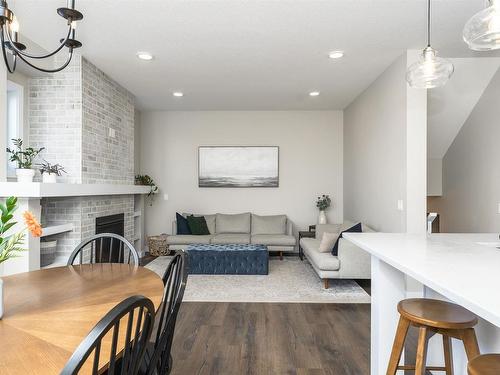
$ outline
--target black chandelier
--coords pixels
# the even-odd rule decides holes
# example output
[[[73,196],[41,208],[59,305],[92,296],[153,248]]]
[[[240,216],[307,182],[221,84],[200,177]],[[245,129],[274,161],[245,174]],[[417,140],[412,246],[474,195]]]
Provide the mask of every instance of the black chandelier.
[[[17,63],[17,58],[19,58],[28,65],[37,70],[48,73],[54,73],[63,70],[70,62],[72,58],[74,50],[81,47],[82,43],[76,40],[76,21],[83,20],[83,14],[75,9],[75,0],[67,0],[67,6],[62,8],[57,8],[57,13],[62,17],[67,20],[68,29],[66,37],[60,40],[60,45],[53,51],[49,53],[40,55],[35,55],[25,52],[26,46],[18,41],[19,25],[13,12],[8,7],[6,0],[0,0],[0,38],[3,57],[7,68],[11,74],[15,71]],[[63,65],[55,69],[47,69],[39,67],[28,60],[33,59],[42,59],[50,57],[56,54],[64,48],[62,47],[68,47],[68,56]],[[9,52],[12,56],[9,60],[8,54]]]

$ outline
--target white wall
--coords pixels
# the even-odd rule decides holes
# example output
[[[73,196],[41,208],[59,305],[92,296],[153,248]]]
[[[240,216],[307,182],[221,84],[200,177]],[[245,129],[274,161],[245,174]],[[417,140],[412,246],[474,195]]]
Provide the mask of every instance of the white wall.
[[[210,112],[142,112],[141,117],[141,173],[151,174],[162,190],[151,208],[147,207],[146,224],[148,234],[171,232],[171,224],[176,212],[215,213],[234,213],[250,211],[259,214],[287,214],[300,230],[317,221],[315,200],[318,194],[331,194],[334,206],[328,213],[330,222],[341,222],[343,217],[342,174],[342,131],[342,111],[214,111]],[[198,145],[268,145],[280,147],[280,174],[279,188],[198,188]],[[168,194],[168,201],[163,200],[163,194]]]
[[[489,54],[481,54],[480,57],[462,58],[450,58],[455,68],[452,78],[443,86],[429,90],[428,105],[428,158],[433,159],[442,159],[463,125],[494,76],[500,65],[500,57],[485,57]]]
[[[497,233],[500,229],[500,163],[500,148],[498,143],[500,139],[500,128],[499,124],[500,112],[499,100],[500,96],[500,70],[494,76],[450,147],[443,159],[443,195],[439,203],[441,218],[441,232],[492,232]]]
[[[427,160],[427,168],[428,172],[427,181],[427,196],[442,196],[442,159],[437,159],[431,158]]]
[[[425,233],[427,225],[427,131],[428,112],[427,103],[427,90],[410,88],[405,82],[406,88],[406,172],[406,200],[404,205],[406,220],[406,232],[411,233]],[[422,51],[418,50],[408,50],[406,54],[406,67],[408,67],[420,59]],[[405,74],[399,78],[404,79],[406,74],[405,68]]]
[[[6,99],[7,91],[7,70],[4,64],[0,62],[0,152],[0,181],[5,181],[7,173],[7,156],[6,152],[4,152],[7,146],[7,97]]]
[[[405,199],[406,143],[405,139],[406,109],[406,84],[404,77],[406,66],[406,59],[402,57],[396,61],[364,92],[345,109],[344,116],[344,217],[352,221],[361,221],[378,231],[391,232],[401,232],[406,230],[403,213],[397,210],[397,201]]]
[[[361,94],[344,110],[344,219],[363,222],[378,231],[389,232],[425,232],[426,164],[426,91],[408,88],[405,78],[406,67],[415,58],[414,53],[410,52],[400,57],[389,67]],[[398,210],[398,200],[403,200],[403,211]]]
[[[30,77],[18,71],[13,74],[9,74],[7,79],[23,87],[23,121],[21,137],[26,145],[29,145],[29,83]]]

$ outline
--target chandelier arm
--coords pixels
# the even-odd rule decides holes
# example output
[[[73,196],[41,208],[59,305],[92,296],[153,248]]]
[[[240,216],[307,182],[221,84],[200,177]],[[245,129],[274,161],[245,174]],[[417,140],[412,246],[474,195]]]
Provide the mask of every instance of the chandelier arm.
[[[3,57],[6,67],[9,72],[9,73],[13,74],[16,68],[17,60],[15,54],[14,57],[13,66],[11,67],[9,62],[5,48],[4,30],[2,25],[0,29],[0,37],[2,53]]]
[[[27,58],[38,59],[42,59],[50,57],[54,55],[60,51],[63,48],[70,37],[72,29],[71,23],[70,23],[68,31],[66,38],[62,41],[61,45],[55,50],[54,51],[44,55],[34,55],[24,52],[17,48],[11,38],[11,36],[8,30],[6,30],[7,36],[11,46],[14,51],[23,56]],[[25,61],[24,58],[23,61]]]
[[[30,62],[24,57],[20,55],[19,56],[20,59],[28,65],[33,68],[42,72],[49,73],[54,73],[58,72],[62,70],[68,66],[72,59],[73,54],[73,50],[74,49],[70,48],[68,57],[66,61],[61,67],[53,69],[47,69],[39,67],[35,65]]]

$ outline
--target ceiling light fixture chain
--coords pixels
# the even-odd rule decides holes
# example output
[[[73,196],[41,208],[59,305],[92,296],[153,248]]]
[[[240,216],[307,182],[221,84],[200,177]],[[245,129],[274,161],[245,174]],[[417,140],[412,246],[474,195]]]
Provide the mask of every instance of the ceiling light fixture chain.
[[[75,0],[67,0],[66,7],[58,8],[57,13],[62,17],[67,20],[68,27],[68,31],[65,38],[60,39],[58,47],[51,52],[37,55],[25,52],[26,47],[23,43],[19,42],[19,24],[13,12],[9,8],[6,0],[0,0],[0,38],[3,58],[7,69],[12,74],[16,69],[18,58],[34,69],[47,73],[53,73],[61,71],[69,65],[73,56],[74,50],[81,47],[83,44],[76,39],[76,22],[83,19],[83,14],[75,9]],[[64,47],[68,47],[68,56],[65,62],[57,68],[51,69],[40,67],[29,61],[29,59],[43,59],[51,57],[61,51]],[[12,55],[10,63],[8,53]]]
[[[427,9],[427,47],[430,47],[431,45],[431,0],[428,0]]]

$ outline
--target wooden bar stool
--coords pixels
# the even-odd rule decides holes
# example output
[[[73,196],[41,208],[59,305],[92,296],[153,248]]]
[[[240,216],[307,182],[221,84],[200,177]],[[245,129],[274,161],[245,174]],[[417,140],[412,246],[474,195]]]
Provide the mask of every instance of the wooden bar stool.
[[[447,375],[453,375],[451,337],[462,341],[469,361],[480,354],[475,332],[473,328],[477,323],[477,318],[473,313],[458,305],[445,301],[430,299],[421,298],[417,299],[407,299],[399,302],[398,307],[400,318],[386,375],[395,375],[398,370],[415,370],[415,375],[424,375],[426,370],[435,371],[445,371]],[[427,345],[429,338],[437,333],[443,336],[443,344],[445,363],[445,367],[426,366]],[[399,365],[406,338],[410,325],[418,328],[419,333],[415,366],[411,365]]]
[[[500,354],[487,354],[485,355],[481,355],[469,361],[468,366],[468,375],[496,375],[500,374]]]

